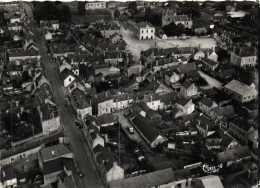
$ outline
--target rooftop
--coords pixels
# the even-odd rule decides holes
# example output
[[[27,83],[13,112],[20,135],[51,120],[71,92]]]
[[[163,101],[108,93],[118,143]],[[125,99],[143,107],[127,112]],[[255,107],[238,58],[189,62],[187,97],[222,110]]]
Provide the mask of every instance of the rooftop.
[[[252,92],[257,94],[257,93],[256,89],[248,85],[234,79],[235,80],[230,81],[229,83],[225,85],[225,89],[226,88],[242,96],[248,95],[251,91],[252,94]]]
[[[48,161],[62,156],[70,153],[70,150],[62,144],[57,144],[59,145],[56,145],[44,148],[40,150],[40,154],[42,158],[43,162],[47,162]]]

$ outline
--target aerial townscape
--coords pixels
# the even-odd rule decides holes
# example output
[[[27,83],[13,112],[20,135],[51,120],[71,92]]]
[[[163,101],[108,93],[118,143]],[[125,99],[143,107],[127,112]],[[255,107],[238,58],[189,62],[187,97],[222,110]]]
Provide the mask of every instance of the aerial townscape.
[[[73,1],[69,2],[53,1],[31,2],[0,2],[0,187],[7,188],[169,188],[258,188],[260,184],[258,173],[259,159],[258,110],[258,67],[259,4],[255,1],[164,1],[124,1]]]

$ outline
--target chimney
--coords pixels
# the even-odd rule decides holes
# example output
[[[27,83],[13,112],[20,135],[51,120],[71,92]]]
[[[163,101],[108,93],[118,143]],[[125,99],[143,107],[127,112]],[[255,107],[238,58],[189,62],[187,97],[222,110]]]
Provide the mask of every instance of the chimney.
[[[107,98],[107,92],[105,90],[105,95]]]
[[[54,155],[55,157],[55,152],[53,151],[51,151],[53,157]]]
[[[208,123],[206,126],[206,130],[208,131]]]
[[[118,165],[118,163],[117,162],[113,162],[113,167],[117,167]]]

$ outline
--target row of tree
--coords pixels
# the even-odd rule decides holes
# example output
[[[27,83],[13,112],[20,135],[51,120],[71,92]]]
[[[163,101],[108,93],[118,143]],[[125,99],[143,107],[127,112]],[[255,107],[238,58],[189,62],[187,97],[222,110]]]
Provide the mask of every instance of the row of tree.
[[[33,1],[34,11],[33,10],[34,19],[39,23],[40,20],[52,20],[57,19],[61,22],[70,22],[71,17],[71,13],[70,8],[66,5],[65,5],[60,2],[49,2],[51,1],[39,2]]]

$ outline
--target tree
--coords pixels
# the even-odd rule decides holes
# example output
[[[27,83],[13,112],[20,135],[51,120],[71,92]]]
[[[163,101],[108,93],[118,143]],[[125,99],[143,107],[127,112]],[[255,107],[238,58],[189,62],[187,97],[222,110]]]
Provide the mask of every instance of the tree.
[[[179,36],[185,32],[185,28],[183,24],[179,23],[177,26],[174,22],[171,22],[170,24],[163,27],[163,29],[166,35],[171,36]]]
[[[114,18],[117,20],[118,19],[120,15],[120,12],[117,7],[114,11]]]
[[[31,78],[28,73],[28,71],[24,71],[22,75],[22,78],[23,82],[28,82]]]
[[[4,126],[5,128],[8,132],[13,134],[15,131],[17,127],[18,119],[16,114],[12,113],[6,113],[8,114],[4,114],[2,118],[3,123],[4,121]]]
[[[60,22],[70,22],[71,17],[71,13],[70,8],[66,5],[62,5],[62,4],[57,7],[57,12],[59,19]]]
[[[85,6],[86,2],[82,1],[84,2],[79,1],[81,2],[78,2],[78,7],[77,8],[79,16],[80,15],[85,15],[86,11]]]
[[[136,2],[134,1],[135,2],[131,2],[128,4],[128,8],[129,12],[131,12],[133,14],[137,13],[138,11]]]

